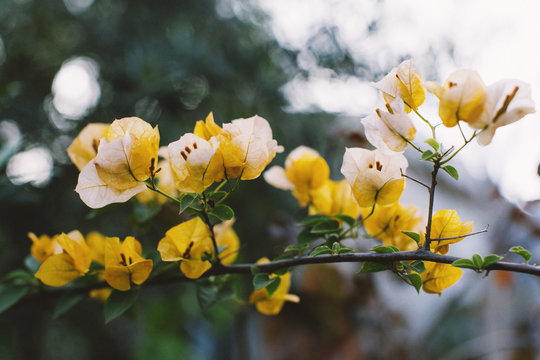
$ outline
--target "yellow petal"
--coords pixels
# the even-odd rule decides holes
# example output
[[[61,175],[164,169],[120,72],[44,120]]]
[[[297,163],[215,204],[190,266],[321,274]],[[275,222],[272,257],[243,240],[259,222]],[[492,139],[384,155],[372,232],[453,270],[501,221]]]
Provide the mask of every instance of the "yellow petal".
[[[208,261],[203,261],[199,259],[192,259],[188,260],[183,260],[181,263],[180,268],[186,277],[192,279],[196,279],[203,275],[207,270],[211,268],[211,263]]]
[[[42,235],[38,238],[34,233],[30,232],[28,236],[32,241],[31,252],[32,256],[37,259],[41,264],[49,257],[55,254],[55,249],[59,246],[54,238],[52,238],[46,235]]]
[[[126,266],[122,266],[118,265],[119,266],[109,266],[105,268],[104,278],[109,285],[113,288],[120,291],[126,291],[130,290],[131,286],[130,279],[130,271]]]
[[[35,277],[41,280],[46,285],[57,287],[62,286],[82,275],[80,271],[74,266],[73,259],[67,254],[63,253],[51,256],[44,261],[35,275]]]
[[[131,273],[131,280],[134,284],[139,285],[143,283],[147,279],[151,272],[153,267],[153,263],[152,260],[141,260],[127,267]]]
[[[86,240],[87,244],[90,249],[92,260],[105,265],[105,236],[100,233],[96,231],[92,231],[87,235]]]
[[[401,179],[392,180],[385,183],[378,193],[376,201],[377,205],[389,205],[398,201],[405,187],[405,179],[401,178]]]
[[[201,120],[197,121],[193,132],[195,135],[200,137],[206,140],[210,140],[211,137],[219,135],[222,131],[221,127],[219,127],[215,122],[211,111],[206,118],[206,122]]]
[[[224,248],[220,253],[220,257],[221,261],[224,265],[228,265],[232,264],[235,260],[237,256],[240,245],[239,239],[236,233],[232,227],[234,223],[234,219],[232,219],[221,223],[214,226],[214,231],[216,238],[217,245]]]
[[[429,262],[425,262],[426,270],[420,275],[423,281],[423,290],[428,293],[433,293],[440,294],[441,291],[449,287],[459,280],[463,272],[461,269],[447,264]]]
[[[62,234],[57,237],[56,240],[65,252],[69,255],[72,260],[72,263],[76,270],[80,272],[81,274],[85,274],[89,269],[91,261],[91,253],[90,249],[79,232],[77,232],[79,236],[74,239],[65,234]]]
[[[87,125],[86,125],[68,148],[67,151],[69,157],[79,170],[79,171],[97,155],[100,139],[104,137],[107,131],[108,125],[100,123],[92,123]]]

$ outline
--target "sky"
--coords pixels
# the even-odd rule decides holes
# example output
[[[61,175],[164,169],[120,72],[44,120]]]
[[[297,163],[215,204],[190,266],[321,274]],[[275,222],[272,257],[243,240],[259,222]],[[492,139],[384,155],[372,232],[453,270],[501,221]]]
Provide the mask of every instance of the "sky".
[[[337,75],[330,70],[319,68],[307,49],[308,40],[323,27],[335,28],[340,44],[348,49],[355,60],[367,62],[372,69],[387,69],[398,65],[400,57],[410,57],[421,74],[429,74],[434,67],[440,78],[431,78],[424,76],[424,80],[444,81],[447,76],[458,69],[475,69],[487,85],[506,78],[519,79],[531,84],[534,102],[540,105],[540,47],[536,37],[540,32],[540,2],[520,0],[514,2],[487,0],[468,1],[462,0],[419,0],[412,2],[396,0],[377,1],[333,0],[257,0],[257,4],[271,17],[270,29],[282,46],[298,52],[298,64],[310,74],[308,79],[298,76],[282,89],[290,102],[289,111],[312,111],[316,109],[361,118],[383,105],[381,99],[370,83],[355,76]],[[457,158],[458,164],[479,180],[487,176],[497,183],[502,194],[510,200],[519,204],[540,198],[540,178],[537,173],[540,162],[540,113],[528,116],[516,123],[498,130],[492,143],[485,148],[473,143]],[[421,112],[436,120],[438,103],[433,96],[429,96]],[[444,140],[458,145],[461,137],[457,131],[445,131]],[[377,31],[371,33],[366,30],[376,19]]]

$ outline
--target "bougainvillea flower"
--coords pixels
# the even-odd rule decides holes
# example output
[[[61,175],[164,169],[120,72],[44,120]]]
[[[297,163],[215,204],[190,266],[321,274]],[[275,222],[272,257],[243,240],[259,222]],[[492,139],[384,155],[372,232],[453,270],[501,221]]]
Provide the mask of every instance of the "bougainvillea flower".
[[[448,252],[449,245],[456,243],[464,239],[464,236],[470,234],[473,228],[473,221],[464,222],[462,223],[456,210],[451,210],[445,209],[437,212],[432,216],[431,235],[432,242],[431,240],[430,246],[431,250],[438,253],[445,254]],[[457,236],[457,238],[446,240],[436,240],[443,238],[452,238]],[[421,243],[424,243],[424,237],[421,233]]]
[[[61,253],[62,249],[56,240],[55,236],[51,237],[47,235],[40,235],[38,238],[34,233],[30,232],[28,236],[32,241],[31,251],[31,255],[41,263],[42,263],[49,257],[55,254]]]
[[[62,249],[62,252],[53,255],[47,258],[41,265],[38,271],[36,272],[35,277],[41,280],[44,284],[57,287],[62,286],[75,279],[87,273],[89,269],[91,261],[91,253],[81,233],[77,231],[72,231],[67,235],[64,233],[56,236],[55,239]]]
[[[162,159],[157,163],[156,170],[160,170],[155,174],[155,182],[160,190],[173,197],[179,196],[176,187],[168,158],[169,154],[166,146],[160,148],[158,154]],[[136,195],[137,200],[145,204],[155,203],[162,204],[166,202],[167,198],[148,188]]]
[[[142,284],[148,277],[152,270],[153,264],[152,260],[145,259],[141,256],[142,252],[141,244],[133,237],[129,236],[121,243],[118,237],[108,237],[105,241],[105,266],[104,277],[105,281],[113,288],[120,291],[128,291],[131,287],[131,283],[138,285]]]
[[[213,113],[211,111],[206,118],[205,121],[201,120],[197,121],[193,133],[196,135],[208,141],[213,137],[219,136],[222,132],[221,127],[216,124],[213,117]]]
[[[279,153],[283,151],[283,147],[278,145],[276,140],[273,139],[272,130],[267,120],[257,115],[250,118],[237,119],[223,125],[222,135],[218,136],[218,140],[220,144],[220,150],[223,155],[224,164],[228,178],[235,178],[239,177],[243,180],[249,180],[257,178],[278,152]]]
[[[301,206],[307,206],[311,201],[312,193],[322,187],[329,178],[330,171],[325,159],[320,156],[318,152],[310,148],[303,146],[299,146],[288,155],[285,162],[285,168],[274,166],[264,173],[265,180],[272,186],[285,190],[291,190],[293,194],[298,200]]]
[[[368,217],[367,216],[372,210],[368,208],[364,208],[362,216],[367,217],[363,223],[366,230],[369,235],[382,241],[383,245],[391,245],[395,246],[402,251],[414,250],[418,248],[417,244],[409,237],[401,232],[404,231],[410,231],[420,233],[425,225],[422,221],[422,217],[418,215],[418,208],[412,205],[404,207],[398,201],[390,206],[384,207],[376,207],[374,212]]]
[[[388,107],[389,112],[383,111],[377,109],[376,114],[367,117],[361,120],[364,127],[367,140],[375,147],[383,151],[404,152],[408,144],[407,141],[411,141],[415,138],[416,130],[411,120],[404,110],[404,105],[402,99],[396,99]]]
[[[347,181],[344,179],[340,181],[327,180],[325,184],[317,190],[312,192],[312,201],[309,210],[309,214],[320,214],[330,216],[337,214],[344,214],[356,219],[360,213],[360,209],[353,196],[350,186]]]
[[[239,239],[236,233],[232,227],[235,221],[234,218],[216,225],[213,227],[217,245],[220,249],[220,253],[219,255],[221,262],[225,265],[231,264],[236,260],[240,245]]]
[[[352,192],[357,202],[360,207],[371,207],[375,205],[389,205],[399,200],[405,186],[405,181],[401,174],[405,173],[408,163],[405,157],[401,153],[387,154],[377,149],[373,150],[369,150],[360,148],[347,148],[344,157],[341,171],[352,188]]]
[[[73,140],[72,144],[68,147],[67,152],[69,157],[79,170],[80,171],[97,155],[100,139],[106,136],[107,130],[109,125],[101,123],[90,123],[83,128],[77,137]]]
[[[476,118],[472,119],[467,123],[473,128],[482,130],[477,137],[478,143],[485,146],[489,144],[497,128],[510,124],[522,118],[526,115],[535,112],[535,104],[531,96],[531,86],[518,80],[501,80],[487,87],[485,94],[485,99],[482,113]]]
[[[250,304],[255,304],[258,311],[265,315],[275,315],[280,312],[285,302],[288,301],[298,303],[300,300],[298,296],[288,293],[291,285],[291,275],[289,271],[286,274],[279,276],[280,280],[280,284],[274,293],[270,297],[266,288],[260,289],[252,293],[249,300]],[[268,258],[263,258],[256,262],[260,264],[269,262]],[[270,279],[279,275],[271,274]]]
[[[106,137],[101,139],[96,157],[82,169],[76,189],[84,203],[93,208],[98,208],[116,202],[124,202],[145,189],[144,181],[149,178],[156,165],[159,145],[159,133],[157,128],[152,128],[149,124],[138,118],[133,117],[116,120],[108,127]]]
[[[161,239],[158,245],[158,250],[163,261],[181,261],[180,268],[186,277],[193,279],[199,278],[205,272],[212,267],[210,260],[214,254],[212,241],[210,231],[208,227],[199,217],[195,217],[172,228],[167,231],[164,238]]]
[[[412,107],[415,111],[424,102],[426,92],[424,88],[422,79],[419,73],[413,68],[412,61],[411,59],[403,61],[397,68],[392,69],[390,73],[377,83],[371,83],[374,87],[381,91],[384,99],[387,104],[391,104],[396,98],[401,98],[406,105],[405,110],[406,112],[410,112]]]
[[[423,282],[423,290],[427,293],[441,294],[442,290],[446,289],[458,281],[463,272],[460,268],[455,267],[449,264],[437,263],[425,261],[424,263],[426,270],[420,274]]]
[[[216,152],[219,146],[213,137],[210,142],[191,133],[187,133],[178,140],[168,145],[169,158],[169,162],[175,185],[180,192],[189,193],[202,193],[209,186],[218,181],[222,180],[224,176],[223,159]]]
[[[448,127],[456,126],[459,120],[467,122],[472,121],[482,112],[486,86],[477,72],[470,70],[458,70],[450,75],[442,86],[435,82],[426,82],[425,87],[438,97],[440,101],[439,108],[439,115],[444,125]]]
[[[107,237],[104,235],[96,231],[91,231],[93,232],[88,233],[86,237],[86,242],[89,248],[90,248],[92,261],[98,262],[103,265],[105,264],[105,246]]]

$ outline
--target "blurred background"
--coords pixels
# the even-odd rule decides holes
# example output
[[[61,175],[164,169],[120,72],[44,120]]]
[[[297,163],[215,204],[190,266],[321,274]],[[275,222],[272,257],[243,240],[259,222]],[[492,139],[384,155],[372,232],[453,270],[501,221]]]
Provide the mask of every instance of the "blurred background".
[[[166,230],[179,222],[174,206],[149,207],[133,201],[92,212],[74,193],[78,173],[64,151],[85,124],[136,115],[160,128],[162,146],[174,141],[212,110],[217,124],[258,114],[270,121],[276,140],[287,149],[272,162],[281,166],[287,153],[301,144],[316,148],[330,163],[333,178],[337,180],[345,147],[368,146],[359,120],[383,104],[370,82],[377,81],[405,59],[411,58],[424,79],[442,81],[456,68],[476,69],[488,85],[502,78],[517,78],[531,83],[535,102],[540,105],[540,51],[537,45],[539,7],[535,1],[417,1],[412,4],[397,0],[339,1],[309,0],[224,0],[147,2],[139,0],[0,0],[0,276],[22,265],[31,245],[27,232],[51,235],[77,229],[85,234],[95,229],[109,236],[135,235],[148,249],[154,248]],[[356,276],[358,264],[309,266],[294,271],[292,293],[300,295],[301,304],[286,304],[280,315],[266,318],[245,303],[252,288],[248,276],[236,279],[238,298],[201,310],[193,283],[144,288],[135,309],[105,327],[100,304],[87,298],[57,320],[52,317],[53,303],[24,302],[0,315],[0,359],[230,359],[540,359],[540,280],[531,276],[494,273],[485,278],[470,272],[440,296],[416,293],[387,273]],[[521,261],[506,252],[510,246],[521,245],[533,252],[532,262],[540,262],[540,115],[532,114],[512,126],[499,129],[492,144],[486,149],[473,144],[453,162],[460,173],[459,183],[442,175],[434,209],[457,209],[463,222],[473,220],[477,231],[490,225],[489,232],[466,240],[451,249],[451,255],[470,257],[473,252],[506,254],[508,260]],[[270,187],[261,179],[242,183],[230,202],[238,217],[235,226],[242,243],[239,261],[252,262],[262,256],[276,256],[296,238],[296,221],[306,215],[290,194]],[[426,191],[410,182],[402,201],[427,210]],[[416,160],[416,154],[407,152],[410,164],[409,175],[426,179],[430,171]],[[429,95],[422,111],[434,120],[438,103]],[[447,130],[442,137],[447,144],[460,144],[460,134]],[[428,135],[418,122],[419,137]]]

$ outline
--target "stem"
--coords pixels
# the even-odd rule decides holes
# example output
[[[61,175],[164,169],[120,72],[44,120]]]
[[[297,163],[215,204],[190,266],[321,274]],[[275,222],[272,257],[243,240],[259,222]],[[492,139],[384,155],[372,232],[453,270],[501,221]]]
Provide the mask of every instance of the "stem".
[[[151,177],[150,184],[148,183],[146,183],[147,188],[158,193],[163,196],[177,203],[180,203],[180,200],[162,191],[158,188],[155,185],[154,179],[155,178]]]
[[[418,110],[413,109],[413,110],[417,116],[427,124],[430,128],[432,132],[433,138],[435,141],[436,139],[435,127],[431,125],[432,124],[417,111]]]
[[[406,178],[423,186],[427,188],[429,192],[430,188],[428,185],[427,185],[409,176],[405,175],[402,171],[400,168],[401,176]]]
[[[206,195],[203,191],[202,196],[203,194],[203,204],[201,213],[202,213],[205,222],[208,226],[210,230],[212,243],[213,243],[214,251],[214,266],[220,267],[222,266],[221,261],[219,257],[219,250],[216,239],[214,230],[214,226],[211,221],[208,214],[207,209],[207,200]]]
[[[472,138],[467,139],[462,146],[448,158],[443,161],[440,162],[440,165],[443,165],[447,163],[455,156],[469,143],[475,138],[478,132],[476,130],[471,137]]]
[[[435,159],[432,174],[431,185],[429,188],[429,204],[428,217],[426,229],[424,248],[424,251],[430,251],[431,235],[431,230],[432,220],[434,201],[435,192],[435,188],[437,184],[437,179],[436,181],[438,171],[440,167],[440,159]]]

